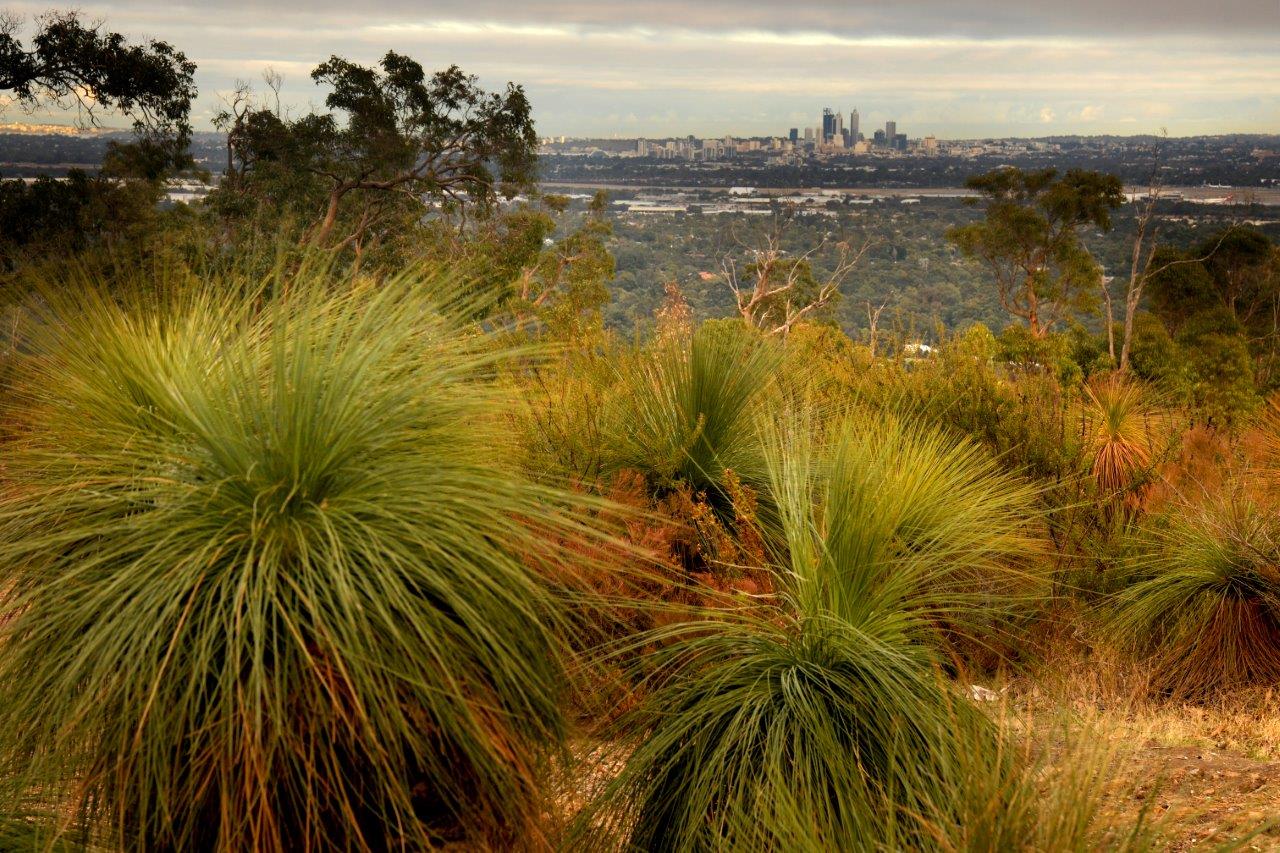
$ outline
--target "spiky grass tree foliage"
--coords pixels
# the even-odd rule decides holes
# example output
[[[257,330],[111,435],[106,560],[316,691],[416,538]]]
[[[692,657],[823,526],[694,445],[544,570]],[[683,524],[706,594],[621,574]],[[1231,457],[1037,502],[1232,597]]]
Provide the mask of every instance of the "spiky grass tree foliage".
[[[909,420],[884,415],[854,414],[836,431],[829,447],[810,451],[805,445],[813,430],[797,425],[771,435],[766,446],[772,493],[779,504],[785,543],[783,573],[801,612],[830,612],[855,625],[877,613],[906,611],[928,624],[946,624],[962,635],[978,640],[991,636],[996,617],[1011,615],[1046,591],[1042,578],[1031,567],[1039,545],[1027,526],[1037,494],[1035,488],[1004,471],[988,453],[968,440],[957,440]]]
[[[754,426],[760,402],[771,389],[782,354],[776,346],[735,321],[703,324],[692,336],[663,338],[654,349],[620,371],[609,420],[610,468],[637,470],[659,491],[681,484],[705,494],[721,510],[729,503],[724,488],[724,471],[731,470],[748,483],[758,483],[763,476],[759,437]]]
[[[1084,399],[1087,422],[1086,447],[1090,457],[1090,473],[1095,482],[1099,495],[1113,501],[1125,500],[1132,506],[1140,502],[1141,495],[1136,491],[1154,463],[1156,434],[1162,427],[1162,417],[1149,398],[1149,390],[1117,373],[1088,382],[1084,387]]]
[[[656,632],[648,697],[623,723],[623,741],[631,751],[620,774],[580,820],[581,832],[615,833],[636,850],[831,850],[936,848],[941,824],[961,820],[966,806],[962,788],[977,755],[996,773],[1005,763],[991,759],[996,737],[987,720],[941,682],[937,625],[984,630],[992,610],[1008,609],[1017,565],[1031,548],[1022,521],[1030,493],[976,450],[906,424],[857,419],[844,426],[830,450],[808,447],[805,428],[780,431],[765,443],[772,498],[778,506],[782,540],[774,567],[780,593],[773,613],[730,615]]]
[[[553,507],[558,495],[515,478],[505,465],[482,375],[496,357],[478,336],[459,334],[419,292],[444,288],[445,282],[388,283],[379,290],[328,295],[294,280],[291,297],[253,313],[246,302],[200,295],[127,308],[90,296],[53,311],[24,366],[21,438],[8,450],[0,519],[0,769],[9,802],[45,801],[65,832],[124,849],[221,850],[375,849],[421,845],[453,836],[505,847],[537,838],[540,771],[566,734],[558,702],[564,661],[557,630],[563,604],[529,564],[547,550],[539,531],[571,529]]]
[[[1112,635],[1151,664],[1154,687],[1183,698],[1203,698],[1223,688],[1251,684],[1273,684],[1280,681],[1280,524],[1273,510],[1240,495],[1229,495],[1196,505],[1186,504],[1147,525],[1136,552],[1124,568],[1128,586],[1119,596],[1109,623]]]

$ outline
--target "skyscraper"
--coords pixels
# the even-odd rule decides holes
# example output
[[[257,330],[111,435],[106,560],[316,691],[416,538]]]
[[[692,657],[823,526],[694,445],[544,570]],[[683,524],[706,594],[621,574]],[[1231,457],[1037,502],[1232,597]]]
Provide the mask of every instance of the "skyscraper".
[[[830,108],[824,108],[822,115],[822,120],[821,131],[822,137],[820,142],[824,143],[830,141],[835,131],[836,116]]]
[[[858,140],[859,136],[859,127],[860,119],[858,110],[855,108],[850,112],[849,127],[849,134],[851,142],[855,144]]]
[[[793,143],[797,142],[799,138],[799,128],[792,127],[789,131],[789,140]]]
[[[886,121],[885,132],[885,136],[890,147],[893,147],[897,135],[896,126],[896,121]]]

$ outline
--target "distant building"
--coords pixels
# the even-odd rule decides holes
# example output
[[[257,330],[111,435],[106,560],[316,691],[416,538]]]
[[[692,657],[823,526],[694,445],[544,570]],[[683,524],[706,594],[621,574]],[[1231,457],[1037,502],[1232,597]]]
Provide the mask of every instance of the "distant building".
[[[813,142],[813,128],[807,126],[804,130],[804,139],[805,143],[811,145]]]
[[[860,118],[858,110],[856,108],[851,111],[849,121],[849,138],[854,145],[859,140]]]
[[[908,140],[906,134],[895,134],[892,138],[892,146],[895,150],[902,151],[906,151],[908,146]]]
[[[873,141],[874,147],[880,148],[886,146],[886,136],[884,130],[876,130],[874,134]]]
[[[789,135],[789,139],[792,143],[796,143],[799,139],[799,129],[794,127],[790,128]]]
[[[905,355],[917,357],[931,357],[935,351],[935,348],[922,342],[911,342],[904,344],[903,349]]]
[[[896,126],[896,121],[891,120],[886,122],[884,134],[887,144],[892,148],[897,135]]]
[[[938,141],[935,136],[930,135],[925,137],[924,138],[922,144],[923,149],[926,154],[937,154],[939,149]]]
[[[835,131],[837,116],[830,108],[824,108],[822,115],[822,130],[821,141],[825,143],[830,141]]]

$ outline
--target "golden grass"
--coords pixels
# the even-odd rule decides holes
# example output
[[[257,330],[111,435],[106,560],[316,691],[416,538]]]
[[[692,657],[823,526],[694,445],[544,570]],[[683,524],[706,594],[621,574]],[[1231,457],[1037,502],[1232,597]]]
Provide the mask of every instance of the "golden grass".
[[[1078,615],[1069,615],[1060,622],[1061,632],[1046,646],[1053,650],[1038,666],[996,685],[1013,714],[1066,747],[1074,740],[1087,739],[1108,764],[1107,805],[1101,818],[1121,827],[1144,812],[1157,823],[1162,850],[1206,849],[1280,850],[1280,689],[1252,688],[1218,693],[1209,701],[1187,702],[1158,697],[1150,688],[1151,678],[1147,663],[1090,643],[1080,632]]]

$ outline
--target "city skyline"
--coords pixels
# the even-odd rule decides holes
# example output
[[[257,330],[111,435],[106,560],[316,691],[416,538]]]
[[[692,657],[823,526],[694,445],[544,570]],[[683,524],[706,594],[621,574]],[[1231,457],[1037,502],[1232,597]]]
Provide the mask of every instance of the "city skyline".
[[[441,0],[373,0],[357,8],[331,1],[284,0],[265,7],[242,0],[215,0],[197,7],[143,0],[139,2],[88,2],[79,6],[86,17],[101,17],[132,38],[151,37],[170,42],[197,63],[200,92],[193,115],[198,129],[208,129],[220,99],[240,78],[254,81],[269,67],[284,75],[283,100],[300,111],[325,97],[308,79],[310,70],[334,53],[368,64],[392,48],[437,69],[454,62],[494,89],[511,80],[526,86],[540,135],[768,135],[813,125],[814,115],[800,104],[838,105],[846,120],[856,97],[864,134],[890,117],[917,134],[942,138],[1149,133],[1166,127],[1172,135],[1280,132],[1280,7],[1274,0],[1223,0],[1215,5],[1169,0],[1155,16],[1148,8],[1086,0],[1067,5],[1047,0],[985,0],[958,8],[937,0],[913,0],[891,5],[865,1],[798,0],[784,8],[761,0],[707,0],[695,5],[664,0],[641,4],[605,0],[514,3],[480,0],[461,6]],[[45,11],[46,2],[7,2],[6,9],[29,16]],[[4,121],[41,120],[9,112]]]

